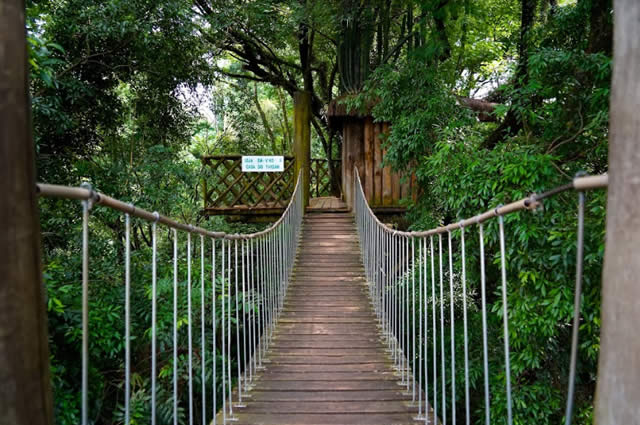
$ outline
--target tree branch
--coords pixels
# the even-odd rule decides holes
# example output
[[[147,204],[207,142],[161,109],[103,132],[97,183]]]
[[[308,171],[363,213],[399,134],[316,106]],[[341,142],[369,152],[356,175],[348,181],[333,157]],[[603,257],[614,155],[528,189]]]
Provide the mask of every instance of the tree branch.
[[[496,108],[499,104],[480,99],[476,99],[467,97],[460,96],[456,96],[457,99],[460,105],[464,106],[472,110],[477,113],[477,117],[479,121],[484,122],[497,122],[497,117],[493,114]]]

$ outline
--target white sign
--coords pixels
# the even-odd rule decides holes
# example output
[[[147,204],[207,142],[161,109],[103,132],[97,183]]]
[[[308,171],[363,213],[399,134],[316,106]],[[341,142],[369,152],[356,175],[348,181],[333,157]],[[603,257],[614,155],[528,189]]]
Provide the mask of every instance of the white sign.
[[[284,172],[284,156],[242,156],[242,172]]]

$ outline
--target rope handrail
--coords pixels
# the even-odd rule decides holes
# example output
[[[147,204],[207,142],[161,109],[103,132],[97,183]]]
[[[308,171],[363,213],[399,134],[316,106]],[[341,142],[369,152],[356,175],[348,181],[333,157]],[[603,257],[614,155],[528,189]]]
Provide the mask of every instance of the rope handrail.
[[[89,219],[92,205],[100,205],[125,214],[124,268],[125,352],[124,422],[129,424],[132,412],[131,371],[131,216],[151,223],[151,340],[151,424],[156,425],[157,369],[157,332],[170,327],[170,323],[158,327],[157,306],[158,297],[157,288],[157,223],[173,229],[173,235],[166,237],[173,247],[173,424],[178,425],[178,347],[179,343],[178,306],[179,294],[178,231],[186,231],[187,273],[188,388],[188,411],[189,424],[195,419],[193,363],[194,345],[198,343],[192,332],[193,325],[192,310],[192,259],[195,250],[191,234],[200,234],[200,291],[201,295],[200,340],[202,423],[226,423],[234,418],[233,408],[242,406],[243,397],[250,388],[274,337],[276,324],[282,312],[301,232],[304,209],[303,203],[302,176],[300,171],[291,197],[283,213],[276,222],[261,231],[248,234],[233,234],[212,231],[193,225],[182,223],[157,212],[151,212],[93,190],[90,186],[74,187],[38,183],[35,190],[39,196],[70,199],[82,202],[82,325],[81,406],[81,425],[89,425],[89,274]],[[217,327],[222,330],[222,407],[219,416],[216,411],[218,382],[216,362],[218,350]],[[211,291],[211,340],[207,336],[205,309],[205,287]],[[235,315],[235,362],[237,366],[237,379],[232,378],[232,315]],[[212,396],[213,417],[208,416],[206,390],[207,376],[212,376]],[[211,347],[214,353],[212,369],[208,375],[205,360]],[[205,251],[210,251],[210,282],[205,274]],[[217,319],[216,306],[219,302],[222,307],[221,320]],[[210,248],[205,247],[205,237],[211,240]],[[219,280],[222,282],[220,293],[216,294]],[[235,297],[235,311],[230,303]],[[233,392],[234,379],[237,386]]]
[[[532,210],[536,208],[540,205],[540,201],[548,197],[568,190],[585,191],[599,189],[608,187],[608,174],[603,174],[599,175],[575,177],[571,182],[548,191],[541,194],[533,194],[528,197],[486,211],[469,218],[457,222],[423,231],[401,231],[391,228],[379,220],[367,202],[366,207],[369,213],[378,225],[382,227],[384,231],[399,235],[410,237],[423,237],[445,233],[454,230],[474,224],[479,224],[491,218],[523,210]],[[355,166],[354,171],[356,178],[356,189],[364,194],[358,169]]]
[[[478,226],[480,280],[482,327],[485,425],[491,424],[490,401],[486,274],[483,223],[492,218],[497,218],[499,236],[501,303],[502,338],[504,342],[504,369],[506,393],[506,424],[513,425],[506,256],[504,215],[518,211],[535,209],[547,198],[569,190],[575,190],[578,194],[576,269],[575,280],[573,321],[565,416],[565,425],[571,424],[574,401],[583,274],[585,191],[608,188],[607,174],[576,177],[569,183],[481,213],[464,220],[424,231],[405,232],[390,228],[376,217],[369,205],[356,166],[353,184],[355,218],[370,296],[390,353],[407,391],[418,405],[418,415],[415,419],[425,423],[447,423],[447,412],[451,415],[452,423],[456,423],[456,400],[464,399],[465,424],[469,425],[471,418],[469,387],[469,335],[467,311],[467,277],[465,243],[465,229],[473,224]],[[454,287],[461,289],[464,343],[464,396],[459,396],[456,390],[456,354],[455,319],[460,307],[454,296]],[[454,230],[461,230],[457,236],[460,262],[454,269],[453,252]],[[445,341],[448,337],[451,341],[450,358],[445,349]],[[448,240],[448,249],[443,249],[443,234]],[[450,328],[450,335],[445,335],[445,322]],[[445,291],[446,280],[449,280],[448,296]],[[445,387],[448,380],[451,384],[450,391]]]

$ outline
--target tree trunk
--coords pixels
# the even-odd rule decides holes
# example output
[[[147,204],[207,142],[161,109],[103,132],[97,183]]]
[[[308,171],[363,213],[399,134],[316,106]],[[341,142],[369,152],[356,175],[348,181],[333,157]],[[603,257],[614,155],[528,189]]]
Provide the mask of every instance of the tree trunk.
[[[529,34],[534,22],[537,0],[522,0],[521,7],[521,24],[519,48],[519,58],[514,79],[514,88],[517,89],[527,86],[529,78],[528,69]],[[521,117],[517,116],[514,109],[510,107],[504,120],[485,140],[483,144],[484,148],[493,149],[502,139],[516,134],[523,126]]]
[[[451,55],[451,46],[446,31],[446,25],[445,21],[446,13],[445,7],[449,4],[449,0],[441,0],[434,14],[434,19],[438,43],[438,51],[439,49],[438,60],[441,62],[447,60]]]
[[[311,95],[307,92],[297,92],[294,96],[294,137],[295,175],[294,179],[297,179],[299,173],[302,169],[303,202],[305,208],[309,205],[310,183],[310,132],[311,110]]]
[[[282,122],[283,136],[282,151],[285,155],[288,151],[289,152],[292,144],[291,135],[291,130],[289,126],[289,123],[285,98],[280,87],[275,87],[278,95],[282,113]]]
[[[299,23],[298,33],[299,53],[302,72],[304,90],[313,93],[313,82],[311,66],[311,59],[312,51],[311,53],[312,46],[309,39],[309,26],[304,22]],[[302,6],[306,5],[306,0],[300,0]]]
[[[383,31],[382,40],[382,53],[381,57],[382,59],[381,63],[384,63],[384,58],[388,55],[389,51],[390,33],[390,24],[391,4],[391,0],[386,0],[388,1],[383,2],[383,8],[384,12],[381,16],[382,24],[382,33]]]
[[[591,0],[590,6],[589,43],[587,49],[588,53],[595,53],[602,52],[610,57],[612,49],[613,25],[611,13],[612,0]]]
[[[602,288],[602,314],[601,343],[595,411],[595,424],[600,425],[640,425],[640,340],[638,326],[640,322],[640,286],[638,280],[640,273],[640,256],[637,251],[640,244],[640,157],[640,116],[637,112],[640,108],[640,8],[638,0],[615,0],[614,57],[611,104],[611,113],[609,155],[609,184],[607,206],[606,244]]]
[[[0,237],[0,324],[0,425],[46,425],[54,423],[50,383],[47,323],[45,304],[45,289],[42,282],[40,251],[40,231],[35,181],[34,147],[31,133],[30,110],[27,75],[28,76],[24,2],[20,0],[3,0],[0,4],[0,189],[4,198],[0,205],[0,221],[3,227]]]
[[[254,82],[254,96],[253,100],[261,118],[262,123],[268,135],[271,142],[272,148],[272,153],[273,155],[277,154],[277,144],[275,136],[270,126],[266,115],[260,104],[257,88],[257,83]]]
[[[414,47],[413,26],[413,5],[411,1],[407,6],[407,33],[409,37],[407,44],[407,53],[411,52],[412,51]]]

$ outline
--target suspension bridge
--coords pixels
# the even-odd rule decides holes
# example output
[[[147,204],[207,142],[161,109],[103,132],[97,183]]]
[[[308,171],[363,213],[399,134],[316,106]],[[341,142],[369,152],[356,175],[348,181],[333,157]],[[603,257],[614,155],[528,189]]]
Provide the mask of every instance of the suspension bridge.
[[[81,400],[81,425],[93,424],[91,377],[89,299],[93,299],[91,275],[91,217],[97,207],[121,214],[125,224],[123,300],[123,423],[133,420],[131,339],[141,337],[131,325],[131,224],[136,219],[152,227],[150,302],[150,400],[151,424],[158,424],[158,393],[171,393],[170,424],[418,424],[523,423],[513,405],[514,385],[510,359],[519,352],[510,345],[510,312],[507,288],[515,277],[508,274],[507,247],[519,243],[506,218],[513,214],[528,214],[562,192],[576,192],[575,218],[576,250],[573,320],[566,383],[561,390],[567,403],[560,407],[566,424],[572,423],[579,333],[584,237],[585,192],[608,189],[607,234],[602,289],[602,324],[594,418],[599,425],[632,425],[640,423],[640,339],[638,333],[640,287],[637,248],[640,237],[638,143],[640,128],[637,111],[640,88],[640,46],[637,41],[640,6],[632,0],[618,0],[623,13],[616,14],[614,70],[612,87],[609,175],[577,177],[566,184],[440,227],[418,232],[401,232],[378,218],[386,211],[396,211],[400,197],[416,197],[419,187],[400,185],[401,179],[380,167],[383,152],[376,140],[387,124],[362,123],[346,115],[342,164],[342,205],[328,212],[321,207],[308,210],[310,186],[309,123],[309,93],[296,93],[296,99],[307,97],[306,107],[295,111],[302,145],[296,147],[293,188],[289,197],[273,192],[279,181],[263,181],[241,193],[232,186],[226,193],[207,190],[204,196],[221,200],[231,192],[231,204],[209,205],[227,215],[229,208],[264,207],[281,215],[269,228],[253,234],[228,234],[194,226],[99,193],[92,188],[35,184],[34,146],[30,128],[24,8],[19,1],[0,6],[0,134],[0,222],[4,223],[0,247],[0,270],[4,280],[0,288],[0,425],[53,424],[53,410],[44,287],[42,283],[38,196],[78,201],[82,225],[80,350],[81,378],[76,386]],[[170,242],[173,279],[169,300],[158,298],[158,239]],[[487,309],[487,264],[497,259],[500,311]],[[468,321],[471,266],[481,294],[473,307],[480,310],[482,322],[473,326]],[[502,321],[501,348],[488,345],[487,320]],[[172,325],[158,327],[158,303],[172,304]],[[494,252],[487,252],[485,229],[497,229],[499,243]],[[171,388],[158,388],[159,360],[171,377]],[[474,239],[481,250],[476,262],[467,261],[465,248]],[[497,386],[498,380],[505,404],[499,412],[490,411]],[[479,386],[471,387],[470,362],[481,362]],[[469,338],[471,331],[481,333],[482,349],[471,350]],[[504,358],[500,364],[488,362],[488,351],[498,349]],[[253,190],[269,192],[255,194],[253,206],[238,201]],[[187,300],[186,320],[178,315],[178,303]],[[470,411],[472,398],[484,408]],[[159,337],[170,344],[160,353]],[[454,288],[463,291],[458,303],[454,298]],[[195,358],[208,367],[194,369]],[[188,343],[178,352],[178,338]],[[199,297],[199,311],[191,303]]]
[[[157,362],[157,225],[172,229],[173,261],[173,365],[178,365],[179,325],[178,298],[187,296],[188,377],[186,389],[178,384],[177,366],[173,367],[173,416],[177,425],[179,391],[188,391],[187,417],[189,424],[356,424],[471,423],[470,398],[467,286],[465,241],[476,229],[480,245],[483,389],[486,424],[491,423],[489,381],[492,373],[488,361],[487,315],[497,313],[487,311],[483,227],[491,219],[499,222],[504,357],[505,392],[507,396],[506,423],[513,424],[506,261],[505,247],[510,239],[503,220],[506,215],[539,208],[545,199],[566,191],[577,191],[577,249],[574,318],[565,416],[569,424],[572,416],[580,315],[584,229],[585,191],[604,189],[609,184],[607,175],[578,177],[566,185],[501,206],[456,223],[422,232],[405,232],[392,229],[380,221],[370,208],[356,168],[351,212],[325,212],[316,208],[305,213],[301,171],[283,215],[267,229],[253,234],[224,234],[180,223],[158,213],[144,210],[84,187],[76,188],[42,184],[37,186],[38,195],[78,200],[82,203],[82,421],[89,424],[89,283],[90,279],[89,224],[91,209],[101,206],[121,212],[125,219],[125,315],[124,320],[125,360],[125,424],[131,421],[130,233],[132,216],[152,224],[151,341],[151,421],[156,424]],[[200,311],[192,311],[192,267],[200,267]],[[179,286],[178,256],[181,248],[187,250],[187,288]],[[193,364],[194,356],[214,358],[210,371],[202,366],[198,389]],[[456,364],[456,342],[462,340],[464,364]],[[455,320],[462,315],[464,334],[455,336]],[[460,251],[461,267],[453,268],[454,245]],[[454,300],[455,285],[462,287],[462,306]],[[216,308],[218,298],[222,309],[221,322],[217,321]],[[205,300],[205,287],[212,287],[212,300]],[[212,389],[204,386],[210,373],[214,383]],[[462,399],[456,394],[456,384],[465,389]],[[212,327],[206,328],[206,314],[211,314]],[[223,390],[222,400],[217,400],[219,382]],[[462,382],[455,380],[464,369]],[[215,364],[220,352],[221,367]],[[212,275],[205,276],[205,264]],[[451,346],[444,350],[447,337]]]

